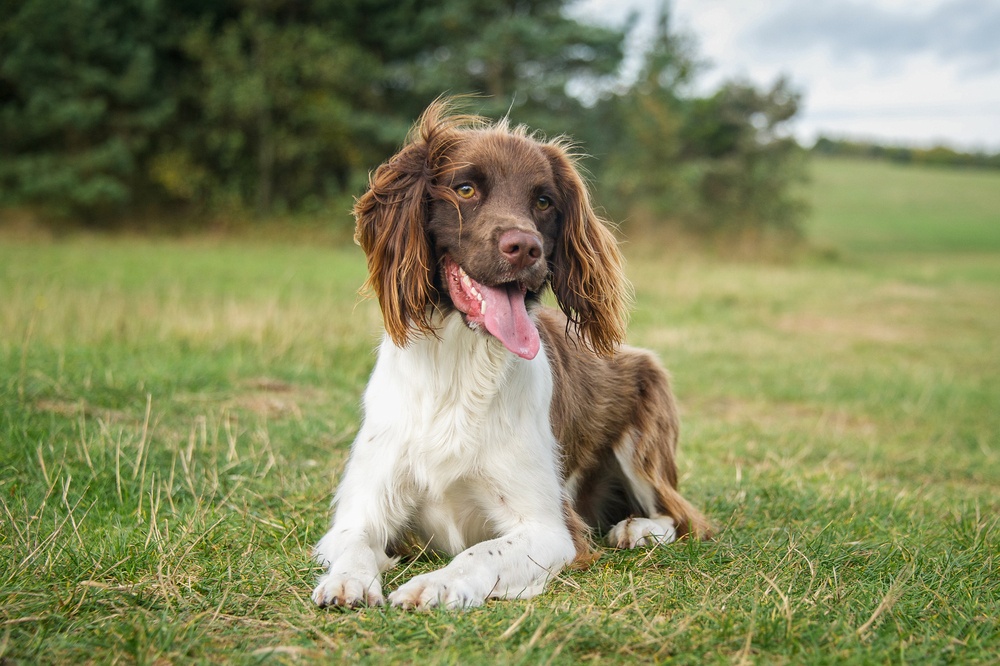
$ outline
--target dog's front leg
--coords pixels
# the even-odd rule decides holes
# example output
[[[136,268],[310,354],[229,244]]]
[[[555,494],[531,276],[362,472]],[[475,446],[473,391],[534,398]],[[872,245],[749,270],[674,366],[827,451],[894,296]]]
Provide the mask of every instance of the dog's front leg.
[[[415,577],[388,595],[392,605],[406,609],[442,607],[452,609],[479,606],[488,598],[529,598],[542,592],[546,583],[574,558],[575,551],[572,539],[564,522],[524,526],[503,536],[478,543],[458,554],[446,567]]]
[[[362,442],[372,443],[372,439],[363,430],[355,444],[335,501],[336,508],[332,525],[317,545],[314,552],[316,559],[329,569],[320,579],[312,595],[314,602],[321,607],[332,606],[356,607],[362,605],[382,605],[381,574],[394,565],[397,560],[386,555],[386,545],[397,532],[404,517],[404,503],[390,500],[390,490],[393,484],[392,467],[380,458],[376,446],[363,446]]]
[[[325,546],[324,542],[328,540],[337,540],[341,542],[338,547],[340,554],[328,564],[329,569],[320,579],[312,595],[314,602],[321,607],[334,606],[356,607],[363,605],[373,606],[385,604],[381,588],[381,572],[393,565],[393,560],[385,555],[384,550],[372,546],[370,537],[363,533],[348,534],[338,533],[336,527],[331,529],[317,547],[317,558],[323,558],[320,552]]]

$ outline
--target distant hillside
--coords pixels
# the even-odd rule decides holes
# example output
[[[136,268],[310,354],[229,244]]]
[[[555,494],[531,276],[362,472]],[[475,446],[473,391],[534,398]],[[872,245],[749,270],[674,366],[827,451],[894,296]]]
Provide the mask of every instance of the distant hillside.
[[[944,166],[1000,169],[1000,153],[973,152],[960,152],[945,146],[937,146],[927,149],[903,146],[885,145],[868,142],[833,138],[821,136],[812,148],[814,154],[830,156],[857,157],[885,160],[898,163],[909,163]]]
[[[951,169],[927,168],[868,159],[820,157],[812,161],[807,196],[813,209],[805,231],[812,242],[851,253],[878,254],[945,252],[1000,252],[1000,171],[984,169]]]

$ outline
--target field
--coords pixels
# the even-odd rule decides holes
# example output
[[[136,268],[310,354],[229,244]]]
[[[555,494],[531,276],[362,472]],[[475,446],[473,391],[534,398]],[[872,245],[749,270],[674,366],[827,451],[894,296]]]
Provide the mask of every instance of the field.
[[[171,240],[80,235],[53,241],[0,236],[0,663],[301,663],[357,658],[372,662],[475,663],[653,662],[700,663],[995,663],[1000,652],[1000,180],[996,173],[928,170],[858,162],[823,161],[813,164],[811,238],[823,251],[792,262],[737,262],[626,243],[637,296],[629,341],[655,349],[672,372],[682,409],[682,488],[718,525],[717,539],[636,552],[607,552],[588,570],[564,572],[542,596],[464,612],[322,611],[308,600],[318,572],[308,553],[327,525],[329,499],[359,419],[358,399],[372,365],[379,328],[376,304],[355,298],[366,269],[358,248],[210,238]],[[441,563],[430,557],[403,564],[388,575],[387,588]]]

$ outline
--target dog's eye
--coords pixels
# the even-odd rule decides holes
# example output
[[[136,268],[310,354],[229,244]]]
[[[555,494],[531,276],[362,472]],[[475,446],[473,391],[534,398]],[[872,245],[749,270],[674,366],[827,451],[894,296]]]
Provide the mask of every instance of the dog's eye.
[[[463,199],[470,199],[474,197],[476,193],[475,189],[472,185],[468,184],[463,184],[455,188],[456,193]]]
[[[535,204],[535,208],[540,211],[544,211],[550,208],[552,204],[552,200],[548,197],[543,195],[537,198]]]

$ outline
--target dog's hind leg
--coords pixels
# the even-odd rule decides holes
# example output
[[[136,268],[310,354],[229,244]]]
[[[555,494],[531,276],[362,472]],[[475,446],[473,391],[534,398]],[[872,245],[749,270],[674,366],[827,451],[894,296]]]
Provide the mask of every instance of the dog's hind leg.
[[[672,482],[677,477],[673,459],[637,455],[635,439],[631,434],[615,449],[615,458],[621,470],[630,498],[642,510],[616,523],[608,533],[608,544],[620,548],[633,548],[641,546],[670,543],[676,539],[690,534],[703,538],[709,536],[709,526],[703,515],[681,496]]]
[[[707,518],[679,493],[676,462],[676,453],[679,425],[677,410],[666,373],[655,363],[651,363],[637,373],[640,392],[632,427],[613,448],[614,457],[620,468],[629,496],[642,510],[641,515],[631,516],[617,523],[609,533],[609,542],[614,546],[631,548],[656,542],[670,542],[677,538],[689,535],[698,538],[709,538],[711,530]]]

